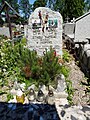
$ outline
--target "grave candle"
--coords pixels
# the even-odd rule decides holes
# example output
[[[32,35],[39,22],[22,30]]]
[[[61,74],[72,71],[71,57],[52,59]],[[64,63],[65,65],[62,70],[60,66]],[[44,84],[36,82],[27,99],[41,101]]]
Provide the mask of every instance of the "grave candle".
[[[54,94],[52,90],[49,90],[48,94],[46,98],[46,102],[51,105],[55,104],[54,103],[54,98],[55,100],[54,95]]]
[[[28,97],[29,101],[34,101],[35,99],[35,93],[33,89],[31,88],[29,92],[29,99]]]
[[[16,99],[18,103],[22,103],[23,104],[25,100],[25,97],[22,91],[19,89],[17,92]]]
[[[45,98],[44,93],[43,94],[42,90],[39,90],[37,95],[37,99],[39,102],[43,102]]]

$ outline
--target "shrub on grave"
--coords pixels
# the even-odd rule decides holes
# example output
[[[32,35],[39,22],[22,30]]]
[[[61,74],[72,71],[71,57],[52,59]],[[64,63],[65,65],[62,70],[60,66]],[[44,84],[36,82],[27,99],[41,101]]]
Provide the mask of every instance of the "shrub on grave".
[[[0,76],[1,80],[5,80],[4,81],[8,79],[9,80],[16,79],[20,82],[24,82],[28,80],[28,84],[30,82],[39,84],[41,82],[46,85],[50,83],[51,82],[53,82],[57,74],[60,74],[61,70],[61,67],[58,61],[58,57],[56,56],[56,52],[51,47],[49,51],[45,50],[42,57],[38,56],[36,51],[35,50],[31,51],[25,47],[24,46],[24,45],[21,40],[20,44],[19,42],[15,43],[14,47],[10,42],[9,42],[4,39],[1,43],[2,44],[0,50],[1,54],[0,69]]]
[[[47,48],[45,51],[42,57],[39,57],[36,52],[37,51],[28,51],[27,56],[29,56],[29,58],[27,62],[26,61],[25,59],[27,58],[23,57],[23,63],[25,63],[23,69],[22,68],[23,76],[27,79],[33,78],[32,79],[37,81],[37,83],[43,82],[43,84],[47,84],[45,85],[49,84],[49,82],[53,81],[58,73],[59,75],[60,73],[61,67],[59,63],[58,62],[58,57],[56,57],[55,50],[54,51],[51,47],[49,52],[48,50],[47,52]]]

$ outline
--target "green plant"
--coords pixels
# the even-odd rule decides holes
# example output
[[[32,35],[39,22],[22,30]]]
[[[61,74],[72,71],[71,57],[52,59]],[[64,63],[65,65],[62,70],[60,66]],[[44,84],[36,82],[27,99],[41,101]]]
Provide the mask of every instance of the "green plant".
[[[0,90],[0,95],[7,94],[7,92],[3,91]]]
[[[14,98],[12,94],[8,93],[7,96],[7,102],[11,99],[13,99]]]
[[[63,65],[62,66],[60,72],[61,70],[61,72],[65,77],[66,79],[68,77],[70,70],[67,66]]]
[[[60,74],[61,67],[59,63],[58,62],[58,56],[57,58],[55,50],[51,47],[50,46],[50,51],[47,51],[47,49],[45,50],[42,63],[42,74],[41,78],[44,79],[44,80],[46,83],[47,84],[55,79],[56,75],[59,74]]]
[[[0,80],[4,81],[8,78],[11,78],[12,75],[14,75],[13,78],[14,80],[14,76],[17,74],[15,73],[19,74],[18,73],[15,69],[18,65],[18,61],[20,60],[19,47],[19,43],[18,43],[14,46],[13,47],[12,43],[7,40],[7,41],[4,39],[3,39],[0,44],[1,45],[0,50],[0,58],[1,56],[0,64]]]
[[[27,49],[24,49],[24,51],[22,50],[23,52],[21,56],[21,60],[23,64],[23,67],[21,72],[23,73],[22,75],[27,79],[30,81],[32,79],[37,82],[37,86],[40,82],[44,82],[42,83],[46,85],[48,84],[54,80],[56,75],[61,73],[60,72],[61,67],[59,63],[58,62],[58,57],[56,57],[55,52],[51,47],[49,52],[48,50],[47,52],[47,48],[46,50],[43,57],[39,57],[36,52],[37,51],[31,51]]]
[[[72,86],[72,82],[70,80],[66,80],[66,86],[67,84],[66,92],[68,93],[68,97],[67,98],[70,104],[72,105],[73,104],[72,97],[73,99],[74,90]]]
[[[21,41],[21,44],[26,45],[26,38],[24,36]]]
[[[15,42],[14,47],[11,42],[6,41],[6,40],[1,42],[2,45],[1,46],[0,50],[1,54],[0,69],[0,80],[5,81],[9,80],[9,79],[14,81],[15,77],[19,82],[24,82],[28,80],[31,83],[29,84],[34,83],[38,85],[41,82],[43,82],[43,84],[48,84],[53,81],[54,81],[55,76],[60,73],[61,66],[60,65],[58,62],[58,57],[56,57],[55,50],[54,51],[51,47],[50,50],[50,51],[45,50],[43,57],[40,57],[38,56],[36,51],[35,50],[31,51],[25,47],[24,48],[25,43],[25,39],[23,38],[19,44],[19,42]],[[4,82],[3,84],[5,84]],[[27,85],[27,82],[26,83]]]
[[[64,50],[63,51],[63,57],[62,57],[64,61],[65,62],[69,62],[71,59],[71,57],[68,51]]]

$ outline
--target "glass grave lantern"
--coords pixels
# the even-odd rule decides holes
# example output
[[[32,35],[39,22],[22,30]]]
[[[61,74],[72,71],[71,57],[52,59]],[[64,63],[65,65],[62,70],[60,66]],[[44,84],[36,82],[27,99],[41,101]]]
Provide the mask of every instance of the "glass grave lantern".
[[[54,94],[52,90],[50,90],[49,89],[48,94],[46,98],[46,103],[51,104],[49,105],[53,105],[55,100]]]
[[[25,97],[23,93],[19,88],[16,95],[17,104],[18,103],[22,103],[23,104],[25,100]]]
[[[34,90],[34,89],[31,88],[28,94],[28,97],[29,101],[33,102],[35,100],[36,96]]]
[[[40,102],[44,102],[45,98],[45,96],[42,90],[40,88],[37,94],[37,101]]]

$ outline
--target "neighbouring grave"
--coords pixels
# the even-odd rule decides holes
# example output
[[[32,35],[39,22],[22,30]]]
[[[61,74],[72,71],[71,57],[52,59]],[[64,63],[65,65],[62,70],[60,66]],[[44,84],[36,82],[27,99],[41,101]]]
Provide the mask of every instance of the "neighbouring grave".
[[[62,55],[62,17],[59,12],[52,11],[51,9],[43,7],[38,7],[40,8],[35,9],[35,11],[31,14],[29,19],[29,23],[26,30],[25,35],[27,38],[27,46],[28,46],[30,50],[36,50],[38,54],[39,55],[41,56],[47,47],[47,49],[48,51],[51,45],[56,51],[58,55]]]
[[[10,37],[9,28],[7,27],[0,27],[0,35],[4,35],[8,37],[9,39]]]
[[[64,24],[63,25],[63,33],[69,37],[72,38],[74,38],[74,33],[75,27],[75,23],[66,23]]]
[[[75,20],[75,31],[74,42],[78,42],[87,41],[86,37],[87,38],[90,38],[90,11],[86,13]]]

